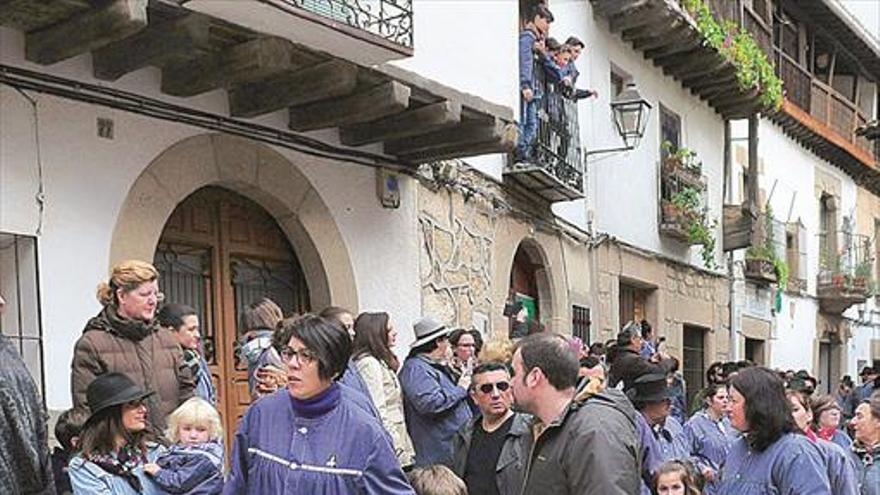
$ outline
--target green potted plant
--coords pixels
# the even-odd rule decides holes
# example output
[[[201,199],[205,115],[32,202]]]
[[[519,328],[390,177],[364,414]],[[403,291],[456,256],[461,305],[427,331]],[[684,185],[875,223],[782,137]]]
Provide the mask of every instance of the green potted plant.
[[[664,158],[662,162],[662,172],[664,180],[673,180],[677,179],[687,184],[699,187],[702,185],[702,162],[697,159],[697,154],[693,151],[685,147],[677,147],[669,141],[665,141],[660,145],[664,152]]]
[[[661,227],[661,233],[678,239],[692,245],[702,245],[701,256],[706,267],[710,269],[718,268],[715,259],[715,250],[716,240],[713,234],[718,222],[709,219],[708,208],[701,205],[702,191],[692,186],[686,186],[661,202],[662,210]]]
[[[853,289],[862,292],[867,292],[869,289],[872,265],[871,260],[865,260],[857,264],[854,273],[852,284]]]
[[[773,242],[773,218],[772,209],[768,206],[763,214],[764,222],[763,243],[749,247],[746,251],[744,275],[750,279],[768,283],[777,283],[780,289],[784,289],[788,283],[789,273],[787,262],[778,255]]]

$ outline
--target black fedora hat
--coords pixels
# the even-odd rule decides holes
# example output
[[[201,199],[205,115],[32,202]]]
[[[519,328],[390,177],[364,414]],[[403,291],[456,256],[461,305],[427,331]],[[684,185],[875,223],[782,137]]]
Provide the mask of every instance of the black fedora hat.
[[[87,422],[91,421],[97,414],[111,407],[121,405],[129,402],[141,400],[152,395],[153,392],[146,391],[139,387],[126,375],[116,372],[112,372],[98,376],[88,385],[86,393],[87,404],[91,414]]]
[[[626,391],[626,395],[635,403],[661,402],[672,397],[672,392],[667,385],[666,375],[661,373],[650,373],[638,377],[635,380],[632,387]]]

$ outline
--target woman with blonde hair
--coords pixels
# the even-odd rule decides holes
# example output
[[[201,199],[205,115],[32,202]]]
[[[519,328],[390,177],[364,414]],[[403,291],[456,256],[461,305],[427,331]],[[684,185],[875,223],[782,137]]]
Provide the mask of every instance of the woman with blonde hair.
[[[155,394],[146,399],[150,425],[159,429],[164,428],[166,416],[185,400],[193,396],[196,381],[190,369],[183,365],[183,355],[176,337],[170,330],[161,328],[155,320],[157,307],[163,298],[158,286],[158,272],[150,263],[130,259],[113,267],[109,281],[99,284],[97,296],[102,306],[101,311],[86,323],[82,336],[76,341],[71,368],[72,398],[74,407],[86,406],[86,388],[97,376],[112,372],[122,372],[138,386]]]
[[[197,396],[186,401],[169,416],[166,436],[174,444],[153,463],[145,464],[144,469],[159,486],[170,493],[182,493],[208,495],[223,493],[223,448],[221,441],[223,433],[220,416],[217,411],[210,403]]]

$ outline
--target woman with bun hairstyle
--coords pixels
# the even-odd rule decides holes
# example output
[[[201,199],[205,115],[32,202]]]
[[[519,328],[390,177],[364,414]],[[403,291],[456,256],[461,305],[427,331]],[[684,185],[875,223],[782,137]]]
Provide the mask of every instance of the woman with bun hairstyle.
[[[182,351],[173,332],[160,327],[155,319],[157,307],[162,298],[158,285],[158,272],[150,263],[130,259],[113,267],[109,280],[99,285],[97,295],[102,307],[101,311],[86,323],[83,333],[75,344],[71,373],[72,402],[75,407],[86,406],[86,389],[95,378],[110,372],[123,373],[139,387],[154,394],[146,399],[150,426],[160,429],[166,428],[165,418],[184,401],[194,395],[195,380],[190,369],[183,365]]]

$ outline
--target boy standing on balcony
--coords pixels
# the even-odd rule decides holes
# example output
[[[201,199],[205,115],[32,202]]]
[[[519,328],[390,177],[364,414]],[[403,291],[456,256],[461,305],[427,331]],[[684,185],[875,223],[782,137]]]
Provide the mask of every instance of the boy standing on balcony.
[[[598,97],[598,91],[587,89],[577,89],[575,86],[580,73],[574,64],[585,48],[585,43],[575,36],[570,36],[566,41],[564,45],[569,50],[571,57],[567,64],[562,69],[563,76],[568,76],[570,79],[570,84],[573,91],[573,97],[575,100],[593,97]]]
[[[533,143],[537,133],[537,106],[541,96],[540,90],[535,84],[535,62],[533,54],[533,50],[542,43],[549,31],[549,27],[553,20],[552,14],[542,3],[535,6],[533,11],[529,14],[528,19],[519,37],[519,78],[521,94],[521,111],[519,131],[519,139],[516,149],[515,162],[528,162],[532,157]]]

